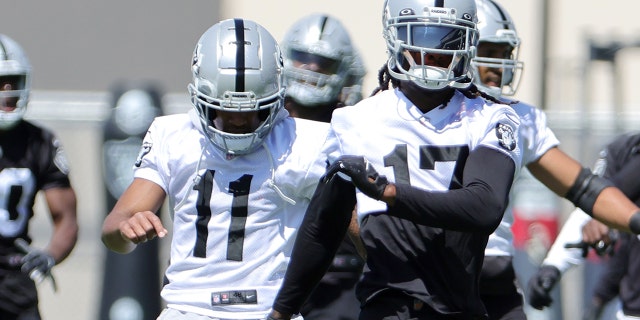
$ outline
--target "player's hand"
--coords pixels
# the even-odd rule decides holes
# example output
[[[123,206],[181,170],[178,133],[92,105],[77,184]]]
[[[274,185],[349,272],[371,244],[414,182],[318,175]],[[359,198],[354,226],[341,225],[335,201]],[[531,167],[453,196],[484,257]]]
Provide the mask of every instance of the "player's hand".
[[[342,156],[327,168],[327,171],[323,178],[323,181],[328,181],[337,173],[341,173],[349,177],[354,185],[362,192],[366,195],[379,201],[382,197],[385,189],[388,184],[388,179],[384,176],[379,174],[367,160],[361,156]]]
[[[594,244],[600,241],[604,241],[606,243],[610,243],[611,241],[609,234],[609,228],[602,223],[594,219],[589,220],[582,228],[583,242],[587,243]]]
[[[551,295],[550,293],[560,277],[560,272],[555,266],[543,265],[533,277],[529,280],[527,292],[529,303],[533,308],[540,310],[551,305],[552,301]]]
[[[611,229],[604,224],[594,219],[590,219],[582,228],[583,242],[587,244],[594,249],[597,254],[601,256],[607,255],[612,255],[614,251],[614,246],[618,238],[617,230]]]
[[[135,244],[143,243],[153,239],[157,236],[161,238],[165,236],[168,232],[163,225],[159,217],[153,212],[149,211],[137,212],[130,218],[121,222],[119,228],[122,237],[130,241]]]
[[[32,279],[38,283],[44,280],[45,277],[50,276],[51,270],[55,264],[55,260],[51,255],[44,251],[30,247],[27,242],[19,238],[20,241],[16,240],[16,244],[20,250],[22,250],[25,254],[21,259],[21,271],[24,273],[29,275]]]

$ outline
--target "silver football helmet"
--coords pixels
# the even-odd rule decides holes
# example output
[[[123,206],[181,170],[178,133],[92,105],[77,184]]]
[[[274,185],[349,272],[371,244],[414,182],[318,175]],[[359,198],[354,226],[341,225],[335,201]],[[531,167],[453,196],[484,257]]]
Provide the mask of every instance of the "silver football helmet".
[[[512,49],[511,53],[509,57],[499,58],[476,56],[472,61],[472,70],[474,73],[474,81],[479,88],[495,96],[510,96],[514,95],[518,88],[522,74],[524,63],[518,59],[520,42],[514,23],[508,12],[499,4],[491,0],[476,0],[478,12],[479,43],[496,43],[509,45]],[[501,83],[498,87],[490,86],[484,84],[478,73],[478,66],[498,69],[502,69]]]
[[[0,34],[0,78],[15,78],[11,80],[17,84],[17,88],[5,91],[0,90],[0,104],[4,104],[8,100],[13,100],[17,99],[16,108],[10,111],[0,110],[0,130],[6,130],[16,125],[24,116],[28,102],[31,86],[31,66],[27,57],[24,51],[20,45],[12,39],[5,35]]]
[[[468,87],[472,75],[469,69],[469,64],[475,53],[478,38],[476,26],[477,18],[475,0],[449,0],[445,1],[437,0],[385,0],[383,15],[383,34],[386,41],[389,56],[388,67],[390,75],[396,79],[411,81],[420,87],[427,89],[436,90],[448,87],[463,88]],[[440,60],[439,67],[427,62],[435,53]]]
[[[358,102],[363,99],[363,94],[362,94],[364,77],[366,76],[367,71],[361,56],[358,51],[354,47],[354,60],[352,64],[343,88],[340,95],[340,101],[342,101],[344,105],[351,106],[349,105],[354,105]]]
[[[263,27],[254,21],[242,19],[228,19],[213,25],[200,38],[194,51],[192,65],[192,83],[188,85],[192,102],[199,115],[204,130],[210,140],[215,146],[229,154],[238,155],[249,153],[259,146],[275,124],[275,119],[283,108],[284,94],[283,80],[281,75],[283,64],[279,47],[273,36]],[[227,133],[215,127],[214,122],[216,111],[237,112],[250,112],[259,111],[261,123],[254,132],[239,134]]]
[[[337,102],[349,75],[352,65],[355,61],[354,50],[349,34],[343,24],[335,18],[324,14],[311,14],[295,22],[286,33],[282,42],[284,61],[284,72],[286,87],[286,95],[301,105],[311,107]],[[322,72],[308,67],[315,63]],[[296,68],[296,63],[302,64]]]

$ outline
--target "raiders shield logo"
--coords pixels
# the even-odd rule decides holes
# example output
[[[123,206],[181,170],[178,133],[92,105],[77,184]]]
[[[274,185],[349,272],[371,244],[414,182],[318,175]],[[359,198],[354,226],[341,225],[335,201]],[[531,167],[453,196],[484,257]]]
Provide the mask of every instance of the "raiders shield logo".
[[[152,143],[148,142],[144,142],[137,157],[137,159],[134,165],[139,168],[142,162],[142,158],[150,152],[152,147]]]
[[[512,127],[506,124],[498,123],[495,128],[496,133],[500,146],[507,150],[512,151],[515,149],[516,143],[516,139],[514,133],[514,131]]]

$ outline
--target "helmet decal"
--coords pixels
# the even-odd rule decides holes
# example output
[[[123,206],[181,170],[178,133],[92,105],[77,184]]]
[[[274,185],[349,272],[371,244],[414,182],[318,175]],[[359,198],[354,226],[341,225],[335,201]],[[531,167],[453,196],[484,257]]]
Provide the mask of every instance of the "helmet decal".
[[[245,40],[245,33],[244,20],[240,19],[234,19],[235,31],[235,37],[236,41],[232,42],[236,48],[236,67],[235,65],[236,73],[236,86],[235,92],[241,92],[245,91],[245,47],[247,44]]]

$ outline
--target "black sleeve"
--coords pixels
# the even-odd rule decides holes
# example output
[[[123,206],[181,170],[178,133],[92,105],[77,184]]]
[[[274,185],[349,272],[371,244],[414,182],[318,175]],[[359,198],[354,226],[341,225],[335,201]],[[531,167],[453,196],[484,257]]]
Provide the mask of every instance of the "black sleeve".
[[[490,234],[498,227],[508,203],[508,194],[514,179],[515,165],[514,161],[504,153],[485,147],[480,147],[470,153],[465,165],[463,175],[463,188],[441,192],[436,192],[423,190],[406,185],[396,185],[396,198],[394,206],[389,206],[387,214],[434,227],[466,232],[484,232]]]
[[[328,269],[338,248],[345,236],[352,216],[352,212],[356,203],[355,186],[336,175],[326,183],[320,182],[312,198],[300,228],[294,244],[292,255],[282,286],[273,304],[273,309],[282,313],[297,314],[303,304]]]
[[[68,162],[60,141],[51,131],[41,128],[41,144],[36,154],[40,154],[39,161],[39,183],[41,184],[38,189],[45,190],[52,188],[67,188],[71,187],[70,181],[68,176],[69,170]]]
[[[605,264],[603,272],[602,272],[593,292],[593,296],[599,298],[604,304],[619,295],[620,283],[626,272],[628,264],[629,254],[629,245],[630,237],[636,235],[631,235],[627,233],[621,233],[619,245],[614,254]]]

